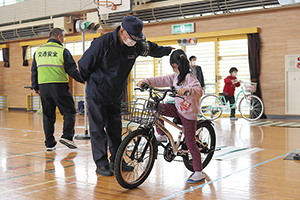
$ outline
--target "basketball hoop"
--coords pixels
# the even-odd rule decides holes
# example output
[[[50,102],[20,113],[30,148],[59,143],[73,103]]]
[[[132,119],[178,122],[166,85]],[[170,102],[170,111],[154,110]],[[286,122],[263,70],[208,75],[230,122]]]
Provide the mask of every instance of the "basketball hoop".
[[[117,10],[117,6],[114,2],[106,0],[104,1],[96,1],[95,3],[97,6],[98,12],[100,16],[101,20],[108,20],[109,18],[109,13],[112,11]]]

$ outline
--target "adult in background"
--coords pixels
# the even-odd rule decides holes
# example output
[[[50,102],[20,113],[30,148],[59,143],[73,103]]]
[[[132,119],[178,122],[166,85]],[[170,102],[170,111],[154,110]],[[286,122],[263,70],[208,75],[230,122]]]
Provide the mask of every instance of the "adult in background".
[[[112,32],[107,33],[94,40],[89,48],[78,62],[81,75],[87,83],[87,87],[86,91],[90,133],[93,157],[95,163],[97,167],[96,172],[104,176],[112,176],[115,156],[118,148],[121,142],[122,125],[121,118],[121,102],[127,83],[128,76],[138,56],[145,56],[160,57],[169,55],[172,49],[171,47],[163,47],[149,41],[145,41],[145,37],[142,32],[143,26],[143,22],[134,16],[125,16],[122,21],[122,25],[118,27]],[[124,162],[123,167],[123,171],[132,171],[133,167]],[[107,142],[109,145],[109,150],[111,155],[109,164],[107,152]]]
[[[197,77],[198,81],[199,81],[202,88],[203,90],[205,86],[203,73],[202,71],[202,68],[196,64],[196,60],[197,60],[196,56],[193,55],[189,57],[190,64],[192,73]]]
[[[36,50],[32,64],[31,73],[32,88],[34,89],[36,94],[40,95],[43,111],[43,122],[45,137],[45,144],[48,152],[56,149],[56,145],[57,143],[54,136],[54,126],[56,119],[56,106],[63,116],[63,133],[59,141],[63,144],[70,148],[77,148],[76,144],[73,142],[76,111],[72,94],[69,89],[69,75],[77,81],[83,83],[84,81],[81,77],[77,69],[77,66],[71,54],[62,44],[64,40],[64,33],[62,29],[54,28],[50,33],[50,38],[47,42]]]

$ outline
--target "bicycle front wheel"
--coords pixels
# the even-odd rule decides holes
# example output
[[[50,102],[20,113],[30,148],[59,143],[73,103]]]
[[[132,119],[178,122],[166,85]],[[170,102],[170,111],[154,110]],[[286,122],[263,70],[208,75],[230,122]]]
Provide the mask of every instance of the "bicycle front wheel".
[[[262,116],[264,108],[264,107],[263,103],[261,99],[255,95],[247,95],[241,99],[239,105],[239,109],[240,113],[244,119],[251,121],[257,120],[258,119]]]
[[[214,153],[216,142],[216,138],[215,131],[210,121],[206,120],[199,120],[197,123],[196,138],[197,146],[199,147],[201,155],[201,160],[203,169],[208,165],[212,158]],[[193,166],[193,162],[192,157],[190,152],[183,155],[183,161],[186,168],[191,171],[194,171]],[[184,150],[188,150],[185,140],[184,141],[181,148]]]
[[[219,118],[222,113],[222,108],[221,110],[222,103],[217,95],[211,94],[210,94],[202,97],[200,101],[200,113],[205,119],[212,120]]]
[[[149,175],[153,167],[155,159],[157,156],[157,147],[156,149],[157,144],[156,139],[152,133],[148,133],[152,130],[146,129],[137,129],[131,133],[123,140],[118,149],[115,159],[115,166],[114,164],[115,175],[118,182],[123,188],[132,189],[137,187],[145,181]],[[135,168],[131,171],[127,171],[123,170],[124,161]]]

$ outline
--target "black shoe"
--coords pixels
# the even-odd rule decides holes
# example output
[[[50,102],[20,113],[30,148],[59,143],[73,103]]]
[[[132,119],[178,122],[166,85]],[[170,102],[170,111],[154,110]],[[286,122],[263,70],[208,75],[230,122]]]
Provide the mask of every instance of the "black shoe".
[[[110,169],[110,165],[106,165],[106,166],[98,168],[97,166],[96,173],[97,173],[103,176],[113,176],[114,174],[111,168]]]
[[[134,167],[128,164],[124,161],[122,163],[122,170],[125,171],[129,171],[129,172],[134,170]],[[110,162],[110,165],[111,169],[115,170],[114,169],[114,162]]]
[[[295,154],[293,157],[294,160],[300,160],[300,154],[298,153],[299,154]]]

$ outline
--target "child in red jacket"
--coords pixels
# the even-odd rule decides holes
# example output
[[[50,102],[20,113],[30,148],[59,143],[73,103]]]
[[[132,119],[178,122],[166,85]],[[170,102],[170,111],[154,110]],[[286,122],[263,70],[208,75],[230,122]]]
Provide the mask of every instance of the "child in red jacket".
[[[238,69],[235,67],[233,67],[229,70],[230,76],[227,76],[224,80],[225,84],[223,89],[223,93],[229,93],[225,98],[226,102],[228,102],[229,101],[231,105],[235,103],[235,96],[234,98],[235,87],[239,87],[240,85],[240,83],[236,77],[237,75]],[[235,117],[235,108],[233,108],[232,110],[231,108],[230,120],[236,120],[239,119]]]

